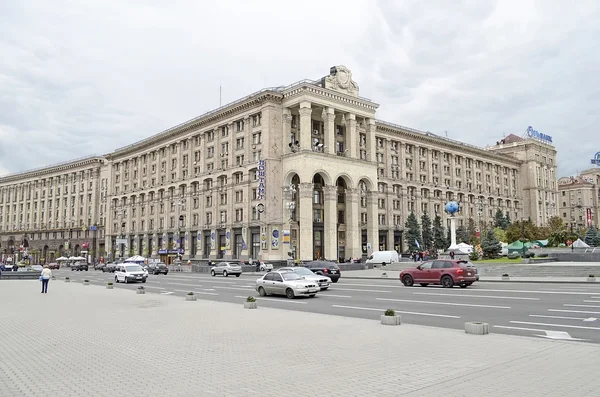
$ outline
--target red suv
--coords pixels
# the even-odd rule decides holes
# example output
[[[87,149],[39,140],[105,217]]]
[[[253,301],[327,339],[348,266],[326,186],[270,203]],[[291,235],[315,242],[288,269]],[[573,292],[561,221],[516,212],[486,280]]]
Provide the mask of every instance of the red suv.
[[[406,269],[399,274],[400,281],[406,286],[413,286],[416,282],[422,286],[426,286],[430,284],[440,284],[446,288],[450,288],[457,284],[462,288],[465,288],[478,280],[477,271],[476,267],[468,261],[458,260],[434,260],[425,262],[414,268]]]

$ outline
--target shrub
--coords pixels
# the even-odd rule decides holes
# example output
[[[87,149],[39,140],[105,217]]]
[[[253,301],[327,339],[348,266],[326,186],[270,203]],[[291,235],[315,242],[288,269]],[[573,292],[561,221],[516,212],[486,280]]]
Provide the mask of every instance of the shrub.
[[[527,251],[524,256],[524,258],[531,258],[535,257],[535,253],[530,251]]]
[[[195,294],[192,292],[189,292],[186,294],[190,296],[193,295]]]
[[[543,253],[536,255],[538,258],[547,258],[549,256],[548,253]]]
[[[592,274],[591,274],[587,277],[591,278],[595,278],[596,277]]]
[[[85,279],[87,280],[84,280],[84,282],[89,283],[89,280]]]
[[[145,289],[143,288],[145,287],[141,286],[139,287],[138,288],[138,289],[143,290]]]
[[[112,282],[108,282],[107,285],[113,285],[113,283]]]
[[[384,314],[386,316],[395,316],[395,310],[393,309],[387,309]]]
[[[69,280],[70,278],[69,277],[65,277],[65,280]]]
[[[248,302],[254,302],[257,300],[252,296],[248,296],[246,300]]]
[[[472,261],[476,261],[480,259],[480,256],[478,250],[474,250],[470,253],[469,258]]]
[[[505,273],[501,276],[504,277],[509,277],[509,274]]]

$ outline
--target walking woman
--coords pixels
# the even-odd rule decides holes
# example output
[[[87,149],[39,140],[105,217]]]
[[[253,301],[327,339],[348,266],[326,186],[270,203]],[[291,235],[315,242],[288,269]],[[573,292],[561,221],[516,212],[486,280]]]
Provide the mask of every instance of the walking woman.
[[[50,279],[52,275],[52,273],[48,266],[49,265],[44,265],[44,267],[41,273],[42,290],[41,293],[47,293],[48,285]]]

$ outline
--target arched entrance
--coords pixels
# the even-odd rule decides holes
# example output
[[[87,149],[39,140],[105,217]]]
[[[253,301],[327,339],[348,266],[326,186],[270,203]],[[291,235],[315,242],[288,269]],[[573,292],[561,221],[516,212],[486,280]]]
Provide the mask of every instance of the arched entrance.
[[[351,217],[347,215],[346,198],[346,191],[348,187],[346,181],[343,177],[338,177],[336,181],[336,206],[337,212],[336,216],[337,234],[337,257],[340,262],[345,262],[348,257],[349,259],[350,252],[346,252],[348,224],[347,220],[351,220]]]
[[[290,230],[290,242],[288,256],[292,259],[300,259],[299,255],[300,231],[299,217],[300,205],[299,195],[300,183],[300,179],[298,173],[290,174],[287,179],[289,182],[284,188],[284,198],[285,202],[284,211],[288,211],[284,215],[284,219],[289,216]]]

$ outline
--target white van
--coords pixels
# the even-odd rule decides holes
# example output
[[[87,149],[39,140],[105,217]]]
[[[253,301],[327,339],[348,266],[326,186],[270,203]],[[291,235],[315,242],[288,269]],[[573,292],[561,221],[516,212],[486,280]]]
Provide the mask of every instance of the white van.
[[[380,264],[385,266],[385,265],[396,262],[399,262],[399,254],[395,251],[376,251],[370,256],[366,259],[366,264],[372,264],[376,265]]]

